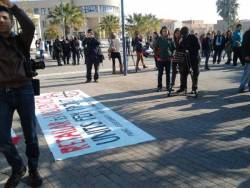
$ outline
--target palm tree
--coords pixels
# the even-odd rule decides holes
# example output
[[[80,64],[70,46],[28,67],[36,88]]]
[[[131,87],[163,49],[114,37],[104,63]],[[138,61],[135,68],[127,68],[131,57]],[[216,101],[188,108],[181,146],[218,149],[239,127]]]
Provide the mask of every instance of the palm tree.
[[[160,20],[155,17],[157,16],[150,14],[146,14],[144,17],[145,23],[146,21],[145,33],[148,38],[149,36],[152,32],[157,31],[160,29]]]
[[[77,31],[78,30],[84,25],[84,16],[80,9],[74,6],[70,3],[65,3],[67,4],[61,4],[58,6],[56,6],[54,10],[49,13],[48,18],[51,22],[51,24],[63,24],[64,30],[64,32],[66,36],[70,33],[70,29],[73,28]]]
[[[135,33],[140,33],[142,34],[144,32],[145,24],[143,17],[143,15],[142,14],[138,14],[134,13],[133,15],[129,15],[127,19],[126,17],[127,24],[126,25],[126,30],[131,34],[129,35],[133,35]]]
[[[45,35],[47,39],[54,39],[61,34],[60,27],[56,24],[52,24],[48,26],[45,32]]]
[[[132,35],[137,32],[143,35],[149,36],[148,35],[151,33],[158,30],[160,27],[160,20],[155,17],[157,16],[150,14],[143,15],[141,14],[132,14],[134,15],[129,15],[127,19],[126,18],[127,23],[126,26],[127,31]]]
[[[109,35],[114,32],[118,32],[120,30],[119,19],[119,18],[113,15],[108,15],[104,17],[103,17],[101,22],[99,24],[101,30],[105,31],[105,33]]]
[[[238,12],[239,4],[237,0],[217,0],[216,4],[217,6],[217,12],[223,19],[228,25],[229,29],[234,24],[237,18]]]

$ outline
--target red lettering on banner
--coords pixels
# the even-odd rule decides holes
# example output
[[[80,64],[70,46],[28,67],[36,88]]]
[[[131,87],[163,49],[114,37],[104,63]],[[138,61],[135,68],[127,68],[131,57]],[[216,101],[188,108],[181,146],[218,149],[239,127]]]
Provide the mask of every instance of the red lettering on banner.
[[[72,152],[77,151],[84,150],[89,148],[91,147],[87,144],[84,144],[84,145],[77,147],[79,146],[73,146],[60,148],[61,152],[62,154],[63,152],[63,154]]]
[[[75,131],[75,128],[71,127],[73,128],[62,129],[58,130],[54,130],[50,132],[54,135],[61,134],[62,134],[66,132],[71,132]]]
[[[49,123],[48,127],[52,130],[51,132],[54,137],[59,148],[62,154],[63,153],[64,154],[72,152],[86,149],[90,148],[90,147],[81,136],[77,131],[77,130],[69,121],[65,121],[63,122],[57,122]]]
[[[90,148],[90,147],[87,143],[86,144],[84,139],[82,139],[74,141],[70,140],[65,141],[57,140],[56,139],[56,143],[57,143],[59,148],[60,148],[61,153],[65,154],[66,153],[74,152],[75,151],[84,150]],[[64,143],[66,142],[67,144]],[[75,140],[74,138],[73,140]],[[76,142],[77,141],[79,142]]]
[[[57,135],[55,135],[56,140],[57,139],[61,139],[66,138],[67,139],[76,138],[78,138],[76,137],[81,138],[80,134],[76,132],[78,131],[76,129],[72,132],[66,132],[65,134],[65,132],[61,134]]]
[[[42,116],[46,118],[58,116],[60,113],[61,115],[61,110],[59,108],[56,104],[53,104],[53,101],[49,100],[50,101],[44,101],[44,103],[39,102],[39,103],[36,104],[37,110],[38,108]]]

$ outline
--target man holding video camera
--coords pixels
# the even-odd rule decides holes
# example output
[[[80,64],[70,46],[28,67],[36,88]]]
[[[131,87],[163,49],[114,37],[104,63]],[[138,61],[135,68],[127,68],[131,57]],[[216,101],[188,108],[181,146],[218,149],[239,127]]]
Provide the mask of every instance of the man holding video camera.
[[[28,159],[29,177],[29,182],[31,186],[40,186],[42,183],[42,179],[39,174],[38,169],[39,147],[36,131],[36,127],[34,93],[30,77],[27,76],[25,69],[25,63],[29,57],[30,46],[34,35],[35,27],[30,18],[19,8],[8,0],[0,0],[0,152],[2,152],[12,169],[12,173],[5,185],[6,188],[12,187],[16,187],[26,172],[26,167],[16,148],[11,141],[11,130],[14,111],[16,110],[20,117],[21,125],[23,130],[26,146],[26,154]],[[19,34],[15,34],[11,32],[13,24],[13,16],[15,16],[21,26],[22,32]]]

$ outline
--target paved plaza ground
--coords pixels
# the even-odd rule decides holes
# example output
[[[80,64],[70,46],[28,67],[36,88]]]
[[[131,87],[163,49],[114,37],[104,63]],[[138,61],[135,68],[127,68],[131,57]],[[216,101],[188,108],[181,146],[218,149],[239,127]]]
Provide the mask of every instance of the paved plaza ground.
[[[154,63],[152,59],[147,59],[148,68],[135,74],[132,59],[129,59],[130,71],[126,77],[118,74],[111,75],[111,63],[106,59],[100,69],[101,71],[99,83],[91,83],[85,84],[85,67],[82,61],[80,66],[68,66],[57,67],[55,62],[51,60],[46,62],[48,68],[40,71],[39,77],[41,81],[41,93],[79,89],[96,99],[140,128],[156,138],[156,141],[98,152],[93,154],[71,158],[61,161],[55,161],[48,147],[40,128],[38,128],[38,132],[41,150],[40,171],[44,179],[43,187],[50,188],[119,188],[190,188],[250,188],[250,97],[250,92],[237,94],[242,69],[241,65],[234,67],[223,63],[219,65],[211,65],[211,71],[205,71],[202,62],[199,86],[200,95],[197,99],[178,96],[168,98],[165,91],[159,93],[155,92],[156,88],[157,71],[154,70]],[[1,155],[0,162],[0,186],[2,188],[10,173],[10,169]],[[13,122],[15,132],[21,134],[18,116],[15,115]],[[23,140],[17,146],[24,159],[25,146]],[[27,187],[25,177],[20,184],[19,188]]]

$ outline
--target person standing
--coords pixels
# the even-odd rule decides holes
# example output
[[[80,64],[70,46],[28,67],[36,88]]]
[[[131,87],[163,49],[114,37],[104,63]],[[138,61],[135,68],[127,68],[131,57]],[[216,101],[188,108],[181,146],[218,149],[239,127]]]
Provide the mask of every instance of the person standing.
[[[28,179],[30,185],[34,187],[42,185],[42,179],[38,171],[39,151],[39,147],[36,129],[35,104],[33,86],[32,88],[31,78],[26,77],[24,63],[30,55],[30,48],[34,35],[35,27],[31,19],[26,15],[24,11],[19,8],[8,0],[1,0],[1,3],[6,6],[0,6],[0,84],[0,151],[5,157],[12,169],[12,173],[5,185],[5,188],[9,188],[16,187],[26,172],[26,167],[11,139],[11,131],[13,115],[15,110],[18,112],[20,119],[22,128],[24,135],[26,147],[26,155],[28,159],[28,163],[29,175]],[[12,14],[15,17],[21,26],[22,32],[18,34],[11,33],[11,31],[13,24]]]
[[[214,37],[213,44],[214,51],[213,58],[213,64],[215,64],[216,63],[216,59],[217,60],[217,64],[220,64],[221,60],[222,52],[225,46],[225,39],[223,35],[222,35],[220,31],[218,31],[216,36]]]
[[[180,30],[179,28],[176,28],[174,32],[174,37],[173,35],[174,43],[175,50],[174,55],[172,61],[172,73],[171,88],[173,88],[175,84],[176,77],[178,70],[177,72],[177,68],[179,64],[181,59],[179,58],[181,58],[183,54],[180,54],[179,50],[180,40],[181,39]]]
[[[169,37],[170,33],[166,26],[163,26],[161,29],[160,33],[161,35],[156,42],[155,48],[159,48],[159,52],[158,71],[158,81],[157,92],[163,91],[162,90],[162,78],[164,70],[165,68],[166,74],[166,88],[168,92],[169,95],[170,93],[170,76],[171,62],[171,58],[173,54],[174,49],[174,45],[172,40]]]
[[[147,68],[147,67],[144,62],[143,53],[143,49],[142,36],[138,34],[134,39],[132,42],[133,44],[133,46],[136,52],[137,57],[136,64],[136,71],[137,73],[140,69],[139,68],[139,64],[140,60],[143,66],[143,68]]]
[[[242,57],[241,50],[242,36],[241,32],[242,26],[243,25],[239,24],[236,27],[236,29],[233,34],[233,66],[237,66],[237,62],[239,58],[240,60],[242,65],[244,65],[244,63]]]
[[[59,37],[58,35],[53,44],[53,52],[54,56],[57,61],[58,66],[62,66],[61,61],[62,46],[62,45],[59,39]]]
[[[180,31],[181,35],[180,47],[179,50],[185,54],[185,61],[181,64],[180,68],[181,80],[181,84],[180,89],[176,92],[179,93],[186,92],[187,88],[187,78],[191,68],[192,86],[192,92],[190,93],[197,95],[198,93],[197,88],[198,90],[198,85],[199,67],[200,59],[199,55],[200,45],[197,37],[193,34],[189,34],[189,29],[186,27],[182,27]]]
[[[95,37],[94,33],[92,29],[90,29],[87,31],[87,35],[84,41],[83,42],[84,51],[85,59],[85,63],[87,68],[87,72],[86,77],[87,79],[85,83],[90,83],[92,79],[92,77],[91,75],[93,64],[94,66],[95,71],[94,76],[94,81],[97,82],[99,78],[99,65],[101,61],[99,57],[100,47],[100,43]]]
[[[80,48],[80,45],[78,40],[77,37],[73,37],[73,38],[70,43],[71,45],[72,56],[73,62],[72,64],[74,65],[78,64],[76,65],[79,65],[80,57],[80,50],[79,52]]]
[[[230,64],[232,59],[232,46],[233,42],[232,35],[232,31],[230,30],[228,30],[226,34],[225,49],[225,51],[227,56],[227,60],[225,64]]]
[[[153,32],[152,42],[151,46],[154,51],[154,55],[155,65],[155,69],[158,70],[158,63],[159,53],[159,49],[155,47],[157,46],[155,46],[157,39],[158,41],[159,36],[157,32]]]
[[[203,45],[202,43],[203,49],[203,50],[205,57],[205,70],[210,70],[208,63],[209,61],[210,56],[212,49],[212,42],[211,35],[209,32],[205,35],[207,36],[203,39]]]
[[[245,63],[244,72],[242,76],[240,85],[239,89],[239,93],[241,93],[245,91],[245,85],[248,84],[249,92],[250,90],[250,29],[246,31],[243,37],[242,46],[242,51],[243,59]]]
[[[69,64],[69,60],[71,55],[71,49],[70,42],[68,38],[69,37],[67,37],[63,39],[62,44],[62,51],[63,55],[62,57],[64,64],[64,65]]]
[[[119,62],[120,74],[123,74],[123,67],[121,58],[120,49],[120,41],[117,37],[116,34],[113,33],[111,36],[110,46],[109,50],[111,54],[112,64],[112,74],[116,74],[116,70],[115,59],[118,59]]]
[[[130,38],[128,34],[125,38],[126,44],[126,52],[127,56],[130,56],[131,54],[131,49],[130,45],[131,41],[130,43]]]
[[[49,51],[50,56],[52,56],[52,52],[53,42],[52,40],[48,40],[48,43],[47,41],[49,48],[48,47]]]
[[[40,59],[44,59],[44,55],[45,45],[44,41],[40,38],[39,41],[39,49],[40,55]]]

